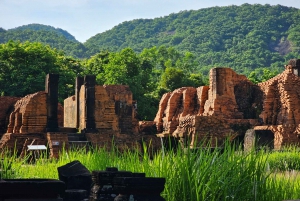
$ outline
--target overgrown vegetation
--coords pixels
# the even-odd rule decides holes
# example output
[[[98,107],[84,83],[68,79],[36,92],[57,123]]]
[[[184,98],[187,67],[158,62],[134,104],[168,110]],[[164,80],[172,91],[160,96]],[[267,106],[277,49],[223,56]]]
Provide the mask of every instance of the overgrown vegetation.
[[[255,5],[245,4],[238,6],[215,7],[197,10],[179,12],[151,20],[141,19],[122,23],[112,29],[91,38],[84,44],[79,43],[75,38],[64,30],[44,25],[34,24],[24,26],[9,30],[0,29],[0,82],[0,96],[24,96],[44,89],[44,78],[47,73],[60,73],[59,98],[61,103],[66,98],[74,93],[74,81],[76,76],[91,74],[96,76],[97,84],[121,84],[128,85],[133,93],[133,97],[138,103],[139,120],[153,120],[155,116],[161,96],[165,93],[180,87],[208,85],[208,71],[214,67],[231,67],[238,73],[246,75],[254,83],[263,82],[282,72],[289,59],[300,58],[299,51],[300,38],[298,36],[300,13],[298,9],[279,5],[275,6],[254,4]]]
[[[300,197],[300,185],[299,181],[300,177],[295,172],[288,174],[283,171],[288,171],[291,169],[283,169],[279,170],[273,159],[275,157],[277,161],[286,160],[286,154],[283,152],[255,152],[245,153],[240,150],[233,149],[230,145],[226,145],[222,153],[218,150],[211,153],[208,149],[199,150],[196,152],[189,150],[186,152],[179,150],[177,152],[171,151],[166,152],[161,151],[156,153],[152,159],[146,154],[142,154],[136,150],[120,153],[115,149],[109,152],[101,148],[86,152],[82,150],[74,150],[67,152],[63,152],[58,160],[51,160],[44,158],[37,160],[36,164],[29,164],[18,158],[4,157],[4,160],[9,160],[13,161],[12,166],[13,174],[3,176],[10,178],[58,178],[57,167],[64,165],[74,160],[78,160],[90,170],[105,170],[106,167],[116,167],[120,170],[125,170],[135,172],[145,172],[147,177],[162,177],[166,178],[166,182],[165,189],[162,195],[167,201],[192,200],[198,201],[209,200],[242,200],[273,201],[292,199],[296,199]],[[295,156],[299,152],[295,149],[288,153]],[[295,157],[293,163],[300,164],[300,158]],[[285,163],[290,163],[287,159]]]
[[[13,96],[22,97],[29,94],[44,90],[45,75],[49,73],[57,73],[60,75],[59,82],[59,99],[61,103],[69,96],[74,94],[75,82],[76,76],[91,75],[95,75],[97,84],[119,84],[128,85],[133,93],[133,97],[138,103],[138,113],[141,120],[153,120],[157,110],[159,101],[163,93],[170,91],[183,86],[192,86],[196,87],[207,84],[203,75],[192,70],[194,67],[194,58],[189,54],[182,55],[173,48],[167,48],[165,47],[146,49],[140,54],[135,53],[132,49],[126,48],[119,52],[101,52],[90,58],[85,60],[80,60],[67,56],[62,52],[40,43],[33,43],[27,42],[23,43],[11,41],[0,45],[0,96]]]
[[[274,68],[281,67],[283,62],[291,57],[295,57],[294,53],[299,53],[299,23],[300,16],[299,9],[280,5],[275,6],[255,4],[251,5],[246,3],[240,6],[232,6],[214,7],[196,10],[183,11],[166,16],[153,19],[138,19],[124,22],[103,33],[99,33],[89,39],[83,44],[75,40],[72,35],[61,29],[38,24],[32,24],[23,26],[8,30],[0,29],[0,43],[5,43],[11,40],[20,41],[41,42],[50,46],[64,51],[67,55],[79,58],[86,58],[92,56],[101,51],[120,51],[126,48],[130,48],[139,53],[146,49],[163,46],[170,47],[175,47],[176,51],[193,53],[200,69],[207,73],[210,67],[221,66],[228,66],[233,68],[241,73],[245,72],[248,74],[254,69],[258,67],[270,67]]]

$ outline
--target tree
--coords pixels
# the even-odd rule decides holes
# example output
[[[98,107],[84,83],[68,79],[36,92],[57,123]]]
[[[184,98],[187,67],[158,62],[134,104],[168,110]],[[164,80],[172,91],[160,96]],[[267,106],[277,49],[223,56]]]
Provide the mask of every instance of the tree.
[[[100,51],[102,52],[98,53],[90,58],[83,61],[82,63],[83,67],[84,65],[83,74],[88,75],[95,75],[96,77],[96,82],[99,84],[104,84],[105,82],[104,66],[108,64],[109,62],[109,58],[110,52],[106,51]]]
[[[80,73],[80,64],[77,60],[64,56],[63,53],[49,47],[40,43],[33,43],[27,42],[23,43],[10,41],[8,43],[0,45],[0,94],[3,96],[15,96],[22,97],[29,94],[45,90],[45,76],[49,73],[55,73],[60,74],[59,89],[60,102],[74,91],[73,84],[77,73]]]
[[[167,67],[165,70],[165,71],[162,76],[161,82],[161,86],[170,90],[171,91],[172,91],[178,88],[182,87],[184,82],[183,82],[185,78],[183,70],[178,69],[173,67]]]
[[[264,82],[276,76],[279,72],[275,69],[262,68],[258,68],[256,69],[249,74],[248,79],[251,81],[256,84],[259,83]]]

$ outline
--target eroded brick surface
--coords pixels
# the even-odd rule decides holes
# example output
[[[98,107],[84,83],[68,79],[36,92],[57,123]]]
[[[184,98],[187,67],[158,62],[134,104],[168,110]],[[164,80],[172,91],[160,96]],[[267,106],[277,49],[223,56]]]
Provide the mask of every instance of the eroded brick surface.
[[[9,125],[8,126],[7,133],[39,133],[45,132],[47,121],[47,107],[46,103],[47,99],[46,93],[43,91],[32,94],[28,95],[16,102],[14,106],[14,111],[10,115]]]
[[[14,149],[16,152],[16,154],[21,156],[26,154],[27,149],[27,145],[43,145],[47,146],[47,141],[45,133],[25,133],[21,134],[17,133],[5,133],[2,137],[0,141],[0,150],[4,149],[5,150],[9,150],[13,153]]]
[[[9,115],[12,111],[13,109],[13,105],[21,98],[17,97],[13,97],[1,96],[0,99],[0,136],[1,138],[2,134],[6,133],[7,129],[7,127],[9,119]]]
[[[293,69],[291,65],[287,65],[284,72],[269,80],[258,85],[263,92],[263,110],[259,116],[264,125],[271,127],[274,134],[274,149],[280,149],[282,146],[292,144],[299,144],[299,139],[298,137],[300,134],[299,126],[300,122],[300,78],[293,73]],[[260,127],[255,127],[254,130],[264,130]]]
[[[50,157],[57,158],[59,157],[60,153],[61,153],[65,150],[68,150],[69,147],[68,142],[68,137],[67,133],[59,132],[49,132],[45,134],[47,135],[46,136],[47,140],[50,151]]]
[[[229,68],[215,68],[210,71],[210,86],[201,86],[197,88],[189,87],[183,87],[168,93],[164,94],[160,102],[157,114],[153,122],[138,122],[136,111],[137,105],[128,86],[121,85],[91,86],[83,84],[76,86],[77,93],[64,101],[64,109],[58,104],[58,125],[84,131],[86,139],[95,146],[100,146],[110,148],[114,145],[121,150],[136,147],[141,150],[143,149],[143,140],[148,141],[154,148],[159,148],[161,141],[152,133],[156,124],[156,131],[163,136],[172,136],[180,140],[184,146],[197,146],[204,140],[212,146],[218,146],[224,143],[225,139],[234,140],[243,136],[248,129],[254,129],[254,131],[270,131],[274,139],[274,148],[278,149],[285,145],[299,143],[300,129],[300,79],[295,73],[297,69],[293,65],[288,65],[283,73],[263,83],[256,85],[251,82],[243,75],[239,75]],[[18,140],[18,152],[23,153],[25,147],[31,143],[48,144],[53,157],[57,157],[62,148],[62,144],[68,145],[67,133],[61,132],[46,133],[47,121],[47,92],[37,92],[20,99],[16,98],[8,98],[5,106],[0,107],[0,121],[5,122],[7,126],[7,132],[0,141],[0,148],[6,144],[10,146]],[[87,91],[91,92],[89,87],[93,88],[92,93],[87,100]],[[94,101],[91,108],[89,106],[90,100]]]
[[[226,138],[232,140],[244,136],[247,129],[253,128],[258,131],[271,131],[274,135],[274,148],[279,149],[284,145],[295,144],[299,144],[300,126],[300,78],[294,74],[294,66],[288,65],[284,72],[271,79],[266,82],[256,85],[251,82],[243,75],[239,75],[229,68],[215,68],[210,71],[210,85],[196,89],[184,87],[166,94],[161,99],[158,112],[155,120],[158,132],[176,137],[188,145],[193,146],[204,139],[208,139],[213,146],[223,143]]]
[[[0,149],[6,148],[18,150],[18,155],[24,155],[28,145],[39,144],[48,145],[51,157],[58,157],[60,152],[64,149],[68,149],[70,144],[74,143],[76,132],[80,131],[84,139],[77,140],[80,142],[85,139],[93,145],[110,148],[115,145],[120,150],[131,149],[137,147],[142,151],[143,143],[143,139],[155,149],[161,146],[160,139],[156,138],[155,131],[151,133],[147,130],[149,125],[154,127],[154,123],[150,124],[142,123],[140,126],[137,117],[137,104],[132,98],[132,93],[127,85],[115,85],[101,86],[95,85],[95,80],[93,76],[85,76],[84,78],[78,77],[76,83],[75,95],[65,99],[63,108],[59,103],[57,110],[49,101],[56,102],[57,97],[54,88],[52,96],[48,87],[56,87],[58,79],[51,79],[47,78],[46,90],[28,95],[20,99],[11,97],[8,97],[0,99],[6,103],[5,107],[0,108],[0,121],[3,120],[2,127],[7,129],[0,142]],[[142,130],[143,136],[138,132]],[[68,138],[68,131],[70,135]],[[53,125],[56,125],[55,129]]]

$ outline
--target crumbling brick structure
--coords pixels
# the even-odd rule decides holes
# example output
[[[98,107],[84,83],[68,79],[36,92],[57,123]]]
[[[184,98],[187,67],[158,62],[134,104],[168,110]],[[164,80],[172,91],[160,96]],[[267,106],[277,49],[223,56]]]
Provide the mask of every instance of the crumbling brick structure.
[[[1,96],[0,99],[0,137],[6,132],[9,119],[9,115],[12,111],[14,109],[13,106],[20,98],[18,97],[11,97]]]
[[[134,148],[132,147],[141,149],[142,140],[144,141],[148,141],[152,140],[153,145],[160,146],[159,141],[154,135],[144,135],[139,133],[139,122],[137,118],[136,107],[132,93],[129,88],[129,86],[123,85],[108,85],[100,86],[95,84],[95,77],[91,76],[89,77],[85,76],[84,78],[80,77],[77,77],[76,82],[76,88],[75,95],[64,100],[64,127],[76,128],[85,133],[86,139],[96,146],[103,146],[110,148],[114,143],[119,149]]]
[[[275,149],[280,149],[282,146],[292,144],[299,144],[300,128],[300,79],[298,74],[300,67],[300,60],[296,59],[292,59],[285,67],[284,72],[269,80],[265,82],[258,84],[264,95],[263,110],[260,115],[260,117],[263,125],[254,127],[254,130],[260,132],[265,131],[265,133],[270,132],[274,134],[269,137],[274,140],[274,145],[273,145]]]
[[[155,119],[158,132],[160,137],[172,136],[180,140],[185,145],[193,147],[197,146],[205,140],[208,140],[211,146],[221,146],[225,139],[243,141],[247,129],[253,129],[252,134],[247,133],[245,145],[248,147],[253,145],[255,136],[260,139],[261,145],[266,145],[279,150],[283,145],[299,144],[300,126],[300,109],[298,108],[300,104],[300,80],[298,76],[300,64],[299,60],[291,60],[282,73],[271,79],[266,82],[256,85],[249,81],[245,76],[236,74],[231,68],[213,68],[210,72],[210,85],[196,88],[188,87],[184,87],[163,95],[159,105],[159,109]]]
[[[25,155],[28,145],[48,145],[47,132],[53,130],[58,131],[58,127],[63,125],[63,107],[56,101],[52,99],[57,99],[57,88],[58,75],[50,74],[52,75],[47,75],[46,82],[46,90],[34,93],[21,98],[0,97],[0,100],[16,100],[5,102],[2,107],[10,108],[6,111],[6,116],[1,116],[2,123],[7,117],[9,121],[2,125],[3,135],[0,141],[0,148],[16,149],[18,155]],[[50,82],[52,82],[55,86],[50,87]],[[52,93],[50,97],[50,89]]]
[[[171,135],[183,141],[187,141],[191,147],[197,146],[204,138],[210,142],[212,146],[219,146],[228,137],[233,139],[243,134],[249,128],[253,125],[258,123],[257,116],[257,107],[261,107],[262,103],[262,93],[259,93],[259,87],[250,82],[245,76],[236,74],[231,68],[213,68],[210,72],[210,86],[203,86],[196,88],[188,87],[184,87],[164,95],[160,102],[159,110],[155,119],[158,131],[162,133],[158,136],[166,136]]]
[[[137,148],[142,150],[142,142],[151,142],[153,146],[160,147],[160,140],[154,135],[139,135],[139,123],[136,117],[136,106],[133,100],[133,96],[128,86],[120,85],[114,85],[100,86],[95,84],[95,76],[90,75],[76,78],[76,82],[75,95],[66,99],[63,107],[58,102],[58,74],[49,74],[46,78],[45,90],[28,95],[22,98],[6,97],[0,97],[0,102],[6,102],[0,108],[0,124],[4,134],[0,142],[0,148],[17,149],[17,155],[26,155],[27,145],[44,145],[49,146],[51,157],[58,157],[59,153],[63,148],[68,149],[71,144],[90,144],[97,146],[104,146],[109,148],[113,145],[120,149]],[[73,141],[74,138],[78,139],[78,143]]]
[[[70,127],[77,128],[81,130],[88,130],[99,132],[111,132],[123,134],[138,134],[138,121],[137,121],[132,98],[132,93],[127,85],[113,85],[103,86],[95,85],[94,81],[88,87],[89,79],[95,79],[92,77],[84,77],[85,83],[78,87],[78,93],[75,95],[64,100],[64,127]],[[82,78],[78,77],[76,82],[79,83]]]
[[[280,149],[283,145],[299,144],[300,128],[300,80],[299,75],[300,65],[300,60],[295,59],[290,61],[283,72],[275,77],[263,83],[256,85],[251,82],[243,75],[239,75],[229,68],[213,68],[210,72],[210,86],[190,87],[184,87],[163,95],[159,105],[159,109],[154,122],[138,122],[136,115],[136,103],[128,86],[120,85],[114,85],[100,86],[95,84],[95,76],[76,77],[75,95],[68,98],[64,101],[64,109],[58,102],[58,75],[50,74],[46,77],[45,91],[34,93],[21,98],[9,97],[0,97],[0,129],[2,137],[0,141],[0,148],[17,148],[17,153],[21,155],[25,153],[28,145],[48,145],[52,157],[56,157],[63,148],[68,148],[71,142],[71,138],[78,136],[95,146],[104,146],[108,148],[113,145],[120,149],[137,148],[142,150],[142,142],[150,142],[155,148],[160,147],[160,139],[153,135],[148,135],[155,132],[154,123],[159,137],[173,137],[179,140],[185,146],[195,147],[207,140],[211,146],[219,146],[223,144],[225,139],[242,141],[245,137],[245,147],[253,146],[253,139],[258,136],[260,145],[271,144],[271,148]]]

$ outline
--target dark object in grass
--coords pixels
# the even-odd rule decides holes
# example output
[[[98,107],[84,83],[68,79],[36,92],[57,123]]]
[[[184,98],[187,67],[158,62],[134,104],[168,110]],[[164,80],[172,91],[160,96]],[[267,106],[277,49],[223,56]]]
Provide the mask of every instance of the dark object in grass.
[[[74,161],[69,163],[63,166],[56,168],[58,169],[59,179],[64,182],[66,183],[66,188],[67,190],[74,189],[81,189],[86,191],[87,193],[86,197],[88,197],[92,184],[92,179],[90,171],[83,165],[78,161],[76,160]]]
[[[145,173],[134,173],[127,171],[118,171],[118,169],[109,167],[110,168],[106,168],[106,171],[93,171],[92,176],[94,184],[90,194],[90,201],[126,201],[130,200],[143,201],[149,200],[164,201],[164,198],[161,197],[160,194],[164,189],[165,182],[165,178],[160,178],[146,177]]]
[[[64,196],[65,190],[65,183],[61,181],[52,179],[3,179],[5,180],[0,180],[0,200],[13,199],[49,199],[62,200],[58,198],[60,198]]]
[[[87,198],[87,192],[86,190],[78,189],[69,189],[71,190],[66,190],[65,192],[64,201],[81,201]]]

